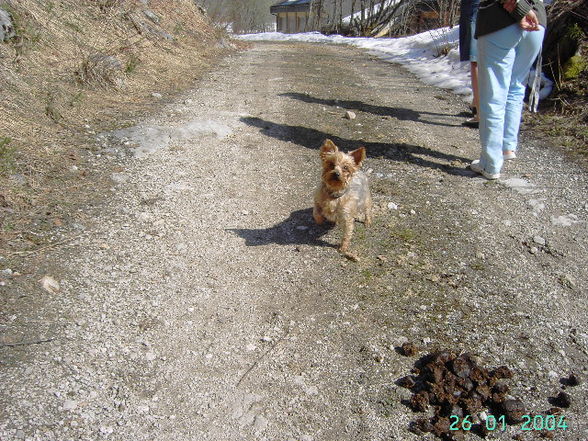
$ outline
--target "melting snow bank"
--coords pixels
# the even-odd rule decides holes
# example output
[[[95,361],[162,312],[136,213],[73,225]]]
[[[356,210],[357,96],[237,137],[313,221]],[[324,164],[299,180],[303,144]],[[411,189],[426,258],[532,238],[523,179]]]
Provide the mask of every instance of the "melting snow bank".
[[[187,122],[182,125],[174,127],[168,126],[156,126],[140,125],[109,132],[98,136],[98,141],[103,142],[106,138],[112,143],[117,143],[129,147],[135,157],[140,157],[175,143],[181,143],[208,136],[212,136],[223,139],[232,133],[233,129],[224,123],[213,120],[204,120],[196,119]]]

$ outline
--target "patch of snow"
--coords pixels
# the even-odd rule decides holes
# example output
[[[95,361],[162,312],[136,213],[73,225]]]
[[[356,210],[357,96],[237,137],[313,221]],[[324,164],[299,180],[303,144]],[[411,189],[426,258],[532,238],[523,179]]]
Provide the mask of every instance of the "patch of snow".
[[[519,193],[524,194],[537,193],[538,191],[533,184],[526,180],[521,178],[512,178],[504,180],[500,182],[510,188],[511,188]]]
[[[551,221],[553,225],[558,226],[568,227],[581,222],[576,215],[572,214],[567,214],[569,215],[553,216],[551,217]]]
[[[182,125],[174,127],[166,126],[144,126],[140,125],[111,132],[107,134],[119,142],[126,145],[134,146],[133,152],[135,157],[141,157],[177,142],[185,142],[202,137],[211,136],[222,139],[230,135],[233,130],[230,126],[220,121],[203,119],[197,119],[186,122]]]

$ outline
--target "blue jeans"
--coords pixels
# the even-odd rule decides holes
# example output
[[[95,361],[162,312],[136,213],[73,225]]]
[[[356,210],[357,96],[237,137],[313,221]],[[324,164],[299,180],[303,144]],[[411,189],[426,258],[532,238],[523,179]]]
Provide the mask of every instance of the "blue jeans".
[[[478,54],[477,45],[477,41],[474,37],[478,11],[477,7],[473,13],[470,24],[471,39],[470,40],[470,49],[469,58],[470,62],[477,62]]]
[[[542,27],[540,31],[524,31],[516,23],[503,29],[478,38],[478,58],[480,101],[480,138],[482,151],[479,165],[488,173],[500,173],[503,163],[503,151],[516,150],[527,78],[529,71],[541,48],[545,31]]]

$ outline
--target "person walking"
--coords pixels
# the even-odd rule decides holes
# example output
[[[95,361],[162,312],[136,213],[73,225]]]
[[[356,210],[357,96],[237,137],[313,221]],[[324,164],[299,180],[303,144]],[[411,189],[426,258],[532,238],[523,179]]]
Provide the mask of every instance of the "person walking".
[[[470,169],[488,179],[499,179],[504,159],[515,159],[516,155],[526,81],[533,62],[541,50],[547,22],[546,12],[542,0],[481,0],[476,25],[476,32],[478,52],[478,82],[480,94],[480,132],[481,152],[480,159],[470,163]]]
[[[479,118],[478,114],[479,104],[478,79],[477,52],[477,43],[474,37],[475,33],[475,26],[479,4],[479,0],[461,0],[460,7],[460,18],[459,41],[460,61],[470,61],[471,84],[473,95],[473,99],[471,107],[473,113],[473,117],[465,121],[463,125],[474,128],[478,128],[479,124]]]

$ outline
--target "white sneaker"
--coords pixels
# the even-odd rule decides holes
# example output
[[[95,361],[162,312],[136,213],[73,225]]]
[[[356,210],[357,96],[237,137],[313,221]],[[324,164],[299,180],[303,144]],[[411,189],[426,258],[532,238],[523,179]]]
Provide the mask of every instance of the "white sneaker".
[[[495,180],[500,178],[500,173],[489,173],[484,170],[481,166],[479,160],[474,160],[469,166],[470,169],[475,172],[482,175],[484,177],[489,180]]]
[[[504,153],[503,155],[503,159],[506,160],[513,160],[517,158],[516,153],[513,151],[509,151],[508,153]]]

